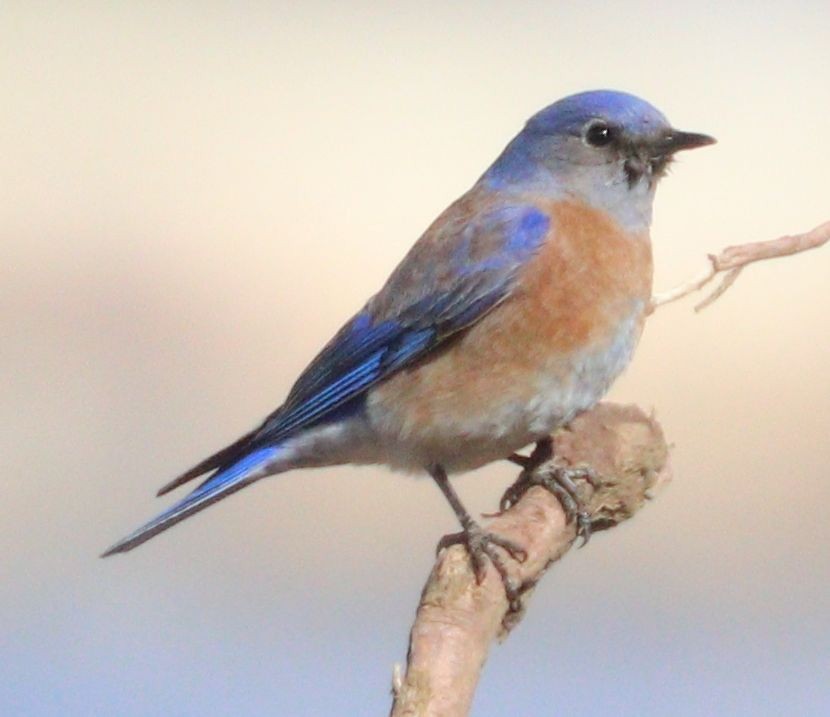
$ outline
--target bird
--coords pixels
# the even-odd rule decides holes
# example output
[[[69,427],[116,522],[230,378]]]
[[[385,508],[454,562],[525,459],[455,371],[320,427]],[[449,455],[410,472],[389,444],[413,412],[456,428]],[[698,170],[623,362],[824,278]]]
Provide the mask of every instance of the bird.
[[[657,108],[630,93],[612,90],[591,90],[562,98],[533,115],[480,178],[427,228],[380,289],[330,340],[297,379],[283,404],[252,430],[160,488],[159,496],[201,477],[199,485],[166,510],[104,551],[103,556],[127,552],[190,516],[265,477],[296,469],[344,464],[383,464],[394,470],[430,475],[448,500],[463,529],[438,544],[464,543],[480,580],[488,557],[506,580],[506,572],[497,547],[522,560],[522,547],[482,528],[469,516],[448,477],[504,458],[528,466],[551,456],[550,434],[596,404],[630,361],[641,334],[652,293],[653,262],[649,231],[655,190],[677,152],[713,144],[710,135],[676,130]],[[535,443],[537,447],[528,458],[517,452]]]

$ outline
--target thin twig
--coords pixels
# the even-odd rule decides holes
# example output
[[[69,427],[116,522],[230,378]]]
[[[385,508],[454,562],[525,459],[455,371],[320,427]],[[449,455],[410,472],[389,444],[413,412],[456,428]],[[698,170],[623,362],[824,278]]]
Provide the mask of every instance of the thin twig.
[[[718,255],[709,255],[710,268],[695,278],[672,289],[654,295],[651,302],[650,312],[663,305],[677,300],[702,289],[707,285],[719,274],[725,272],[725,276],[713,292],[695,306],[695,311],[700,311],[715,301],[732,285],[744,267],[755,262],[791,255],[820,247],[830,241],[830,222],[826,222],[805,233],[784,236],[771,240],[728,247]]]

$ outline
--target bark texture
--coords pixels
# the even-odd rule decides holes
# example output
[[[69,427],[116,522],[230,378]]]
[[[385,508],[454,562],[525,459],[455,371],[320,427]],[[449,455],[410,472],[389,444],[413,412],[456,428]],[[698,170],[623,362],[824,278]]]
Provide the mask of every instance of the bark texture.
[[[468,714],[478,678],[491,644],[497,639],[503,639],[520,620],[533,588],[549,566],[569,550],[577,537],[575,523],[569,522],[558,500],[544,488],[532,487],[511,509],[495,517],[486,528],[520,543],[528,552],[524,563],[509,561],[513,576],[523,585],[522,605],[519,611],[510,612],[500,577],[491,564],[481,585],[476,583],[465,548],[457,545],[441,552],[424,588],[411,634],[405,672],[394,677],[392,717],[461,717]],[[577,418],[571,425],[554,434],[555,460],[570,466],[588,465],[597,472],[599,483],[595,490],[583,480],[579,485],[596,531],[612,527],[633,515],[670,476],[668,449],[661,428],[653,418],[637,407],[604,403]],[[551,470],[549,462],[536,470]]]

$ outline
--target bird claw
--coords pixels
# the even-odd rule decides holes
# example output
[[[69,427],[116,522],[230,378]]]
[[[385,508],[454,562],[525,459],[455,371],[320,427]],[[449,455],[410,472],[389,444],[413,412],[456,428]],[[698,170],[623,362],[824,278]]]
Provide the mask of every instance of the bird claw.
[[[584,547],[589,541],[592,530],[592,521],[580,493],[576,480],[585,480],[594,490],[601,484],[595,471],[587,466],[577,466],[573,467],[554,464],[542,470],[524,470],[517,481],[506,490],[500,501],[500,510],[504,512],[517,503],[527,490],[534,485],[543,487],[555,495],[562,506],[568,522],[576,522],[577,531],[576,535],[583,540],[579,547]]]
[[[481,585],[486,576],[488,558],[500,575],[511,612],[520,609],[521,587],[509,573],[504,559],[497,547],[502,549],[517,562],[522,563],[527,559],[527,551],[514,541],[483,529],[476,522],[472,521],[462,531],[443,536],[437,546],[437,552],[456,544],[463,544],[466,548],[477,583]]]

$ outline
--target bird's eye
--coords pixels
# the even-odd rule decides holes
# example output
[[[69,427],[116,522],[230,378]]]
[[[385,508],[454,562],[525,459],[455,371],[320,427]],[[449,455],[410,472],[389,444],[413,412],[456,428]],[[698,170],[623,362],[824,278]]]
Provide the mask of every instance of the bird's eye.
[[[584,133],[585,142],[591,146],[600,148],[609,145],[615,138],[616,134],[615,129],[604,122],[598,121],[590,124],[586,129]]]

